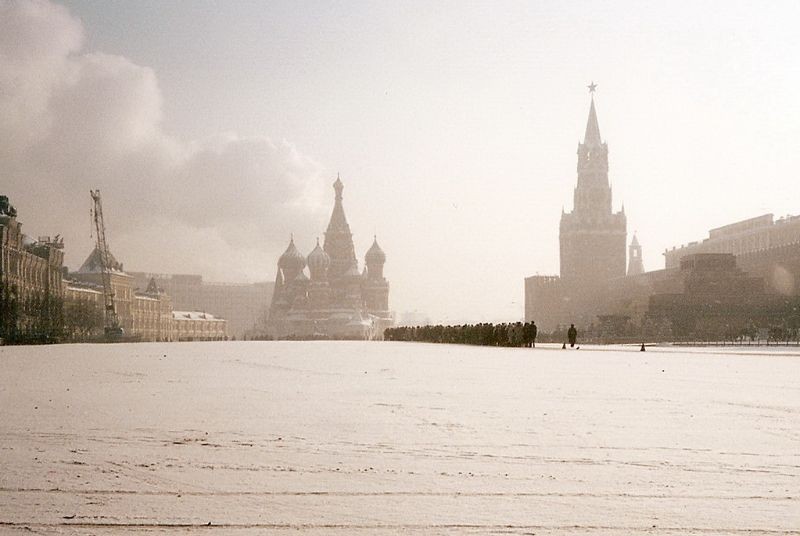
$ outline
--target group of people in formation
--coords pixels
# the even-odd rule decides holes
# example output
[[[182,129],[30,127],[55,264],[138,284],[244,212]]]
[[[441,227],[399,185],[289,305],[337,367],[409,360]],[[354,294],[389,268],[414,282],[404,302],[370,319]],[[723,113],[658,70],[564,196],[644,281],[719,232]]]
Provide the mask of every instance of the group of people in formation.
[[[487,323],[456,325],[440,325],[408,326],[389,328],[384,333],[385,340],[477,345],[488,346],[517,347],[535,348],[538,333],[538,329],[534,321],[529,322],[503,323],[497,324]],[[567,333],[569,344],[574,348],[577,338],[577,331],[572,324]]]
[[[511,347],[531,347],[535,345],[538,329],[534,322],[524,322],[495,324],[487,323],[456,325],[433,325],[396,327],[385,330],[384,335],[384,340],[460,344]]]

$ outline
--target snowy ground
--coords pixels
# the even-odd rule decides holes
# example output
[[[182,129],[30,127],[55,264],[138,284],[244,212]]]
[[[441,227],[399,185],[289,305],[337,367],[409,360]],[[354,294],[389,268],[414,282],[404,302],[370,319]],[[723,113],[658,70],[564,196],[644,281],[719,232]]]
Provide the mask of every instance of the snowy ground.
[[[0,534],[124,534],[163,533],[229,535],[282,534],[596,534],[620,536],[638,534],[800,534],[800,353],[797,349],[729,348],[723,349],[639,348],[503,349],[404,343],[311,342],[305,343],[233,343],[135,344],[0,348]]]

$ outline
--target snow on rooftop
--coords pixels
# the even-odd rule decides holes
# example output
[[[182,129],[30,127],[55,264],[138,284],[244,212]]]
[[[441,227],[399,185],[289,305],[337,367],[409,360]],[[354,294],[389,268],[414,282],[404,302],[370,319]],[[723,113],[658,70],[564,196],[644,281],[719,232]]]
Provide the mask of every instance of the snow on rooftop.
[[[196,320],[219,321],[224,321],[224,319],[215,317],[214,315],[208,313],[196,311],[172,311],[173,319],[178,320]]]

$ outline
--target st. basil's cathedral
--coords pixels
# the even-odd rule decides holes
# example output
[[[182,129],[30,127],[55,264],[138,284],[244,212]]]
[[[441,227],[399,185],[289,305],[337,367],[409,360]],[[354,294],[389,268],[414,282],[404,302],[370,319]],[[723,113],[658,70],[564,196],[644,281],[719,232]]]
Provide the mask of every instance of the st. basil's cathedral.
[[[315,247],[306,257],[298,250],[292,237],[286,250],[278,260],[275,286],[267,321],[267,335],[273,338],[305,338],[372,339],[381,338],[384,329],[393,325],[394,319],[388,303],[389,284],[383,273],[386,256],[376,239],[366,253],[364,269],[360,271],[351,232],[342,203],[344,185],[338,177],[334,184],[335,198],[332,214],[321,246],[318,239]]]

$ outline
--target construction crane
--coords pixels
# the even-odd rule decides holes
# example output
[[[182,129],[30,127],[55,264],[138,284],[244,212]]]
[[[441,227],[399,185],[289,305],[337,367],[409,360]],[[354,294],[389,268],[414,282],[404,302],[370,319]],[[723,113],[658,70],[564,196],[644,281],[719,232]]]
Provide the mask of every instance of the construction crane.
[[[117,337],[124,334],[116,311],[114,291],[111,282],[111,257],[106,240],[101,198],[99,189],[89,191],[93,201],[92,216],[96,232],[96,249],[100,257],[100,263],[104,300],[104,332],[107,337]]]

